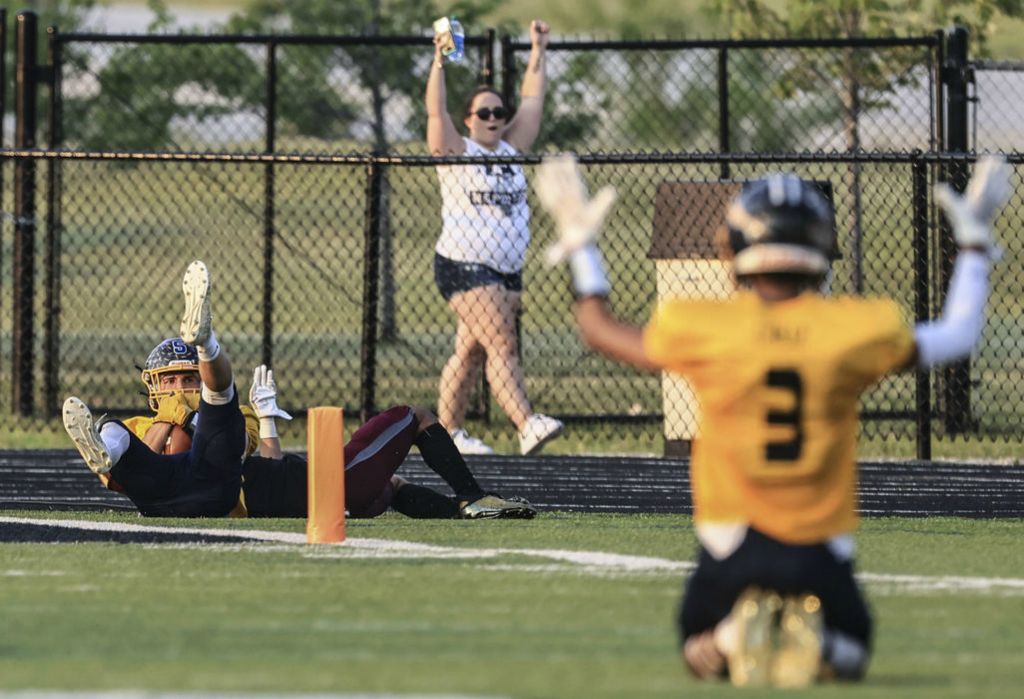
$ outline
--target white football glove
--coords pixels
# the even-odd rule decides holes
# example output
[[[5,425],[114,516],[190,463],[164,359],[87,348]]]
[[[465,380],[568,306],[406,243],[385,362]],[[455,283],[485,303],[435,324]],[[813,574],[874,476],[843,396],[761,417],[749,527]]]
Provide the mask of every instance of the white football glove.
[[[268,369],[266,365],[260,365],[254,369],[253,379],[249,394],[249,402],[258,418],[280,418],[291,421],[292,416],[277,406],[277,392],[272,370]]]
[[[998,260],[1002,252],[992,239],[991,224],[1000,209],[1007,201],[1011,192],[1009,177],[1012,169],[1002,156],[989,155],[978,160],[964,196],[960,195],[947,184],[941,183],[935,186],[935,200],[943,210],[951,226],[955,242],[961,247],[978,247],[986,249],[991,260]]]
[[[588,192],[580,174],[574,157],[568,154],[545,158],[538,170],[536,181],[537,194],[542,205],[554,219],[559,233],[559,240],[546,250],[546,261],[552,266],[561,263],[574,252],[594,241],[616,197],[616,190],[610,186],[603,187],[592,199],[588,199]]]

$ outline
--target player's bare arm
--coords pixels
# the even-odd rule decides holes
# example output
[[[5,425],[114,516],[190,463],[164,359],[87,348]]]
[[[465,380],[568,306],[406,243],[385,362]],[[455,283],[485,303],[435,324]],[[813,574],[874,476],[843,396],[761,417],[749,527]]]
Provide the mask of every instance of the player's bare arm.
[[[427,142],[430,153],[435,156],[450,155],[462,155],[465,151],[465,145],[455,126],[447,109],[447,100],[443,58],[439,41],[439,37],[435,36],[434,41],[435,47],[433,60],[430,68],[426,90],[425,102],[427,114]]]
[[[546,50],[550,29],[548,24],[540,20],[533,20],[530,27],[531,51],[520,91],[520,102],[513,120],[509,123],[504,138],[518,150],[522,152],[529,151],[533,146],[539,133],[542,120],[546,87]]]
[[[154,422],[143,436],[142,440],[150,449],[156,453],[163,453],[164,449],[174,425],[166,422]]]

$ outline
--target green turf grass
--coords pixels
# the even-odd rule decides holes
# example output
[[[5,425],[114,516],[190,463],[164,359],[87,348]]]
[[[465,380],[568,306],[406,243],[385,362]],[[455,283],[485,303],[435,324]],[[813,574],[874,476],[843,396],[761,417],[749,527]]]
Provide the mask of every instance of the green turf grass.
[[[0,546],[0,620],[0,688],[157,689],[257,692],[424,692],[523,697],[681,697],[734,695],[729,686],[695,684],[681,669],[675,656],[674,619],[682,572],[604,573],[519,553],[448,558],[335,558],[333,547],[230,545],[193,547],[98,544],[4,544]],[[1018,696],[1022,675],[1019,660],[1024,592],[929,591],[875,582],[867,587],[879,619],[876,656],[867,683],[850,688],[820,687],[806,694],[884,697]],[[349,524],[349,537],[407,540],[453,547],[603,551],[690,560],[694,543],[689,517],[582,515],[550,513],[532,522],[420,522],[394,515]],[[865,521],[860,539],[860,570],[889,574],[1024,577],[1019,548],[1024,522],[947,519],[876,519]],[[301,520],[220,521],[202,526],[303,531]],[[180,520],[141,520],[132,515],[70,515],[151,524],[197,524]]]

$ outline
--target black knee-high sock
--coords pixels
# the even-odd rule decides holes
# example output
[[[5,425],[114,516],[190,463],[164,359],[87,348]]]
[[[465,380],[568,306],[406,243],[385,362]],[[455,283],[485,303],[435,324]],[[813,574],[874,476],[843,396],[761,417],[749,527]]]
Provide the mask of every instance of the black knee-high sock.
[[[395,511],[413,518],[457,518],[460,514],[458,505],[455,500],[429,488],[409,483],[405,483],[397,490],[390,505]]]
[[[469,469],[446,429],[439,423],[435,423],[424,430],[417,436],[414,442],[419,449],[427,466],[440,476],[453,490],[457,499],[461,501],[477,499],[485,494]]]

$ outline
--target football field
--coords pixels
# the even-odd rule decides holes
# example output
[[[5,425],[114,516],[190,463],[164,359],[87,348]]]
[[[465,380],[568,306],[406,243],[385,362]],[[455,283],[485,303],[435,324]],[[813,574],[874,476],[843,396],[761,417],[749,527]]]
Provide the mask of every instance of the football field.
[[[328,695],[346,697],[640,697],[759,696],[759,692],[691,681],[677,660],[674,619],[682,582],[691,565],[695,541],[689,516],[543,513],[534,521],[418,521],[394,515],[349,523],[347,544],[307,547],[300,520],[144,520],[134,515],[6,511],[0,515],[0,694],[29,696],[74,690],[80,696],[135,696],[157,691],[203,695]],[[877,616],[876,652],[866,683],[849,687],[819,686],[801,694],[858,697],[1018,697],[1024,680],[1024,586],[1024,521],[941,518],[873,518],[864,520],[859,537],[859,572]]]

